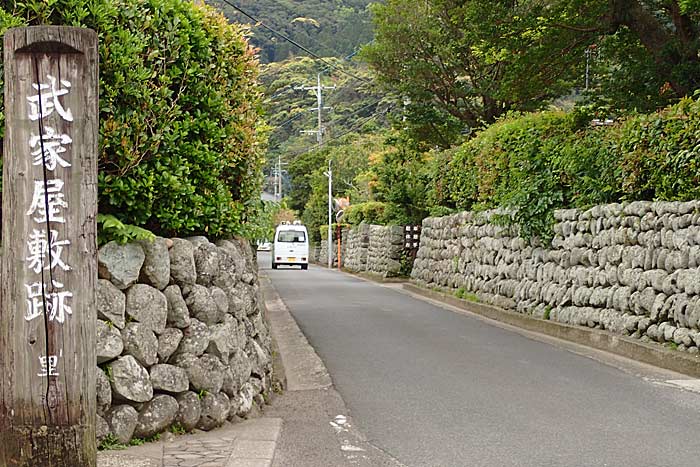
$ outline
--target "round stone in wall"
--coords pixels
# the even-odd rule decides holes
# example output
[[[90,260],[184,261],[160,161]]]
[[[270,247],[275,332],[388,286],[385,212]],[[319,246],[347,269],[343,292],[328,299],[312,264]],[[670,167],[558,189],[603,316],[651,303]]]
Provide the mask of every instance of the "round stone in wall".
[[[167,324],[177,328],[187,328],[190,324],[190,320],[189,311],[182,295],[182,291],[178,285],[170,285],[163,292],[167,301]]]
[[[110,429],[109,425],[105,419],[98,414],[96,417],[96,426],[95,430],[96,438],[98,445],[106,438],[110,435]]]
[[[128,444],[131,439],[138,420],[138,412],[131,405],[119,405],[112,408],[107,415],[106,422],[107,420],[111,432],[119,443]]]
[[[145,402],[149,400],[153,397],[153,389],[151,384],[149,375],[145,368],[139,364],[137,360],[131,355],[126,355],[111,363],[107,366],[108,370],[108,374],[111,374],[111,385],[113,393],[113,397],[118,400],[123,400],[135,402]]]
[[[119,329],[123,329],[125,322],[125,307],[126,299],[124,293],[121,291],[109,281],[104,279],[99,279],[96,286],[96,297],[98,318],[111,322]]]
[[[150,378],[154,390],[172,393],[181,393],[187,391],[189,387],[189,381],[186,371],[182,368],[174,365],[164,364],[157,364],[150,368]]]
[[[153,241],[143,240],[138,242],[143,249],[145,254],[145,259],[141,269],[139,280],[162,291],[168,284],[170,280],[170,258],[166,239],[157,236]]]
[[[157,353],[161,362],[167,362],[170,357],[175,353],[183,337],[183,331],[176,328],[167,328],[158,338],[158,348]]]
[[[102,363],[107,362],[116,358],[123,352],[123,343],[120,331],[114,326],[101,320],[97,320],[96,327],[96,351],[97,363]]]
[[[146,367],[153,365],[158,362],[158,339],[153,331],[143,324],[135,322],[131,322],[126,325],[122,333],[124,344],[124,352],[125,354],[134,356],[139,363]]]
[[[206,242],[208,243],[200,243],[194,251],[194,257],[197,275],[196,282],[201,285],[208,286],[212,283],[213,279],[219,274],[219,260],[218,249],[214,244]]]
[[[168,313],[168,309],[167,300],[164,294],[155,288],[145,284],[135,284],[126,292],[126,314],[133,319],[158,334],[162,333],[165,329]]]
[[[195,392],[189,391],[176,396],[179,408],[176,418],[176,423],[178,423],[187,431],[191,431],[196,427],[201,415],[201,403],[198,396]]]
[[[170,261],[170,274],[173,281],[180,286],[187,285],[193,285],[196,281],[196,268],[194,258],[194,246],[190,241],[176,238],[172,239],[173,244],[169,251]]]
[[[208,347],[210,336],[210,332],[207,326],[199,320],[192,318],[189,326],[182,331],[184,335],[175,353],[176,355],[183,354],[192,354],[196,356],[202,355]]]
[[[179,407],[175,398],[168,395],[160,394],[155,396],[152,400],[144,404],[139,412],[136,427],[135,425],[134,436],[139,437],[150,437],[162,431],[173,423],[177,415]]]
[[[135,243],[129,243],[121,245],[114,241],[111,241],[98,250],[98,265],[99,277],[105,279],[110,280],[117,288],[122,290],[127,288],[133,284],[138,280],[141,268],[145,259],[145,255],[141,246]]]
[[[191,387],[197,391],[206,391],[212,393],[216,393],[221,390],[223,383],[225,367],[219,359],[213,355],[205,354],[198,359],[191,354],[186,354],[177,357],[175,364],[186,371]]]
[[[208,431],[220,426],[225,422],[228,416],[230,408],[230,402],[228,396],[225,394],[220,392],[218,393],[208,393],[203,396],[201,402],[202,409],[200,418],[197,424],[197,428],[206,431]]]

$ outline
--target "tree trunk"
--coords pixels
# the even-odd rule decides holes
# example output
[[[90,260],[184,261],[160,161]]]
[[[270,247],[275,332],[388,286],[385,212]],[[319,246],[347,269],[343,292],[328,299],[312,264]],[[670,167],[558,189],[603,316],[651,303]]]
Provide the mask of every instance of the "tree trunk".
[[[674,67],[682,63],[698,62],[697,48],[689,44],[693,41],[688,40],[688,45],[693,49],[685,51],[681,48],[683,36],[694,34],[693,28],[686,28],[678,30],[676,35],[669,30],[637,0],[610,0],[611,10],[610,24],[613,31],[623,25],[629,28],[639,39],[642,44],[653,58],[658,72],[661,76],[665,76],[677,96],[681,97],[689,92],[688,86],[673,79],[672,74]],[[677,26],[688,25],[688,19],[681,16],[677,1],[673,0],[670,13]]]

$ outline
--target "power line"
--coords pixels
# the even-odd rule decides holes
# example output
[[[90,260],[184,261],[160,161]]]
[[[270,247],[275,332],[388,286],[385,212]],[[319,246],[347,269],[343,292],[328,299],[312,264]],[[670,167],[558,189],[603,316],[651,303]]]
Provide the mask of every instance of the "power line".
[[[379,104],[382,100],[383,99],[379,99],[371,103],[365,105],[345,116],[341,116],[338,120],[343,119],[347,119],[352,117],[360,113],[364,110],[375,105]]]
[[[332,90],[336,89],[336,86],[325,86],[321,84],[321,73],[317,73],[317,86],[304,86],[296,87],[297,90],[313,90],[317,98],[317,107],[316,107],[318,119],[318,126],[317,130],[303,130],[302,133],[307,134],[315,133],[317,137],[318,146],[321,147],[323,142],[323,135],[325,131],[325,127],[323,126],[322,119],[323,110],[330,110],[330,107],[323,107],[323,90]]]
[[[303,112],[299,112],[295,116],[290,118],[282,123],[274,127],[273,130],[277,130],[292,122],[300,117],[305,114]]]
[[[378,104],[383,100],[379,99],[372,102],[364,105],[358,109],[347,115],[342,116],[337,120],[345,120],[354,116],[368,108]],[[302,116],[306,113],[300,112],[294,116],[274,127],[273,130],[277,130],[281,128]]]
[[[228,0],[221,0],[225,3],[254,22],[257,25],[261,26],[281,38],[295,46],[325,64],[329,67],[349,76],[364,82],[369,83],[371,81],[344,70],[336,65],[333,64],[304,46],[295,41],[284,34],[274,29]]]
[[[360,126],[377,117],[385,115],[390,109],[391,111],[392,106],[389,106],[383,111],[379,113],[375,113],[367,117],[363,120],[357,122],[344,132],[332,138],[327,142],[330,142],[339,139],[343,137],[356,129],[356,127]]]
[[[391,105],[381,112],[371,115],[357,122],[344,132],[327,140],[325,144],[338,140],[345,136],[356,129],[356,127],[360,126],[368,122],[377,117],[385,115],[394,106]],[[309,149],[296,153],[290,156],[291,160],[297,157],[314,151],[319,149],[319,147],[314,147]]]

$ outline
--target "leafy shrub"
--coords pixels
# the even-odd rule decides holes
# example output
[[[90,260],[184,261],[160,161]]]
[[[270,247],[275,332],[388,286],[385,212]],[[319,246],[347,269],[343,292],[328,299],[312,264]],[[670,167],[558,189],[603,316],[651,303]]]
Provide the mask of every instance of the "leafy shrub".
[[[370,202],[361,203],[349,206],[344,213],[343,220],[351,225],[358,225],[363,222],[369,224],[379,224],[383,222],[386,208],[386,203],[374,201],[368,201]]]
[[[511,213],[510,220],[521,226],[521,233],[527,237],[537,236],[546,241],[552,234],[553,214],[554,209],[574,207],[584,208],[594,204],[633,200],[687,200],[700,198],[700,101],[687,98],[675,105],[653,114],[632,116],[609,127],[590,127],[590,116],[580,111],[568,113],[554,111],[511,116],[491,126],[460,147],[437,156],[440,163],[433,165],[431,194],[437,203],[431,210],[437,212],[454,209],[464,210],[503,207]]]
[[[97,222],[101,227],[98,233],[98,244],[102,245],[110,240],[114,240],[121,244],[136,240],[147,240],[152,241],[156,238],[153,233],[145,229],[133,225],[125,224],[112,215],[98,214],[97,218]]]
[[[246,29],[230,23],[212,8],[178,0],[55,0],[51,2],[29,0],[24,3],[0,1],[0,15],[3,19],[11,13],[15,23],[36,24],[44,23],[90,27],[98,31],[100,52],[100,110],[99,211],[126,223],[145,228],[162,235],[182,235],[205,234],[215,237],[239,232],[254,207],[251,203],[257,196],[261,182],[262,136],[258,130],[260,119],[260,94],[256,82],[258,68],[256,59],[245,38]]]

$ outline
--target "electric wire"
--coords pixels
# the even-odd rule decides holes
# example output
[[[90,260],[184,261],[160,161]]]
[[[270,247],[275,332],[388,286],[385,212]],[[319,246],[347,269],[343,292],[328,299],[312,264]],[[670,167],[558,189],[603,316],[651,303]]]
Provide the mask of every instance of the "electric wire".
[[[221,0],[225,3],[260,26],[264,28],[310,55],[325,64],[329,68],[336,70],[341,73],[366,83],[370,83],[370,81],[366,79],[349,72],[325,59],[301,44],[295,41],[284,34],[274,29],[228,0]]]
[[[368,122],[378,117],[386,115],[392,108],[393,104],[388,107],[380,112],[376,112],[370,116],[366,117],[362,120],[360,120],[354,124],[344,132],[331,138],[324,142],[323,146],[325,146],[329,143],[340,139],[355,130],[359,126],[363,125]],[[322,149],[317,146],[308,149],[291,155],[291,159],[295,159],[299,156],[303,155]]]
[[[369,107],[371,107],[380,103],[382,99],[378,99],[357,109],[351,113],[347,115],[339,117],[339,120],[346,120],[352,117],[361,112]],[[274,127],[274,130],[277,130],[290,123],[295,120],[301,116],[306,114],[302,112],[280,124]]]

